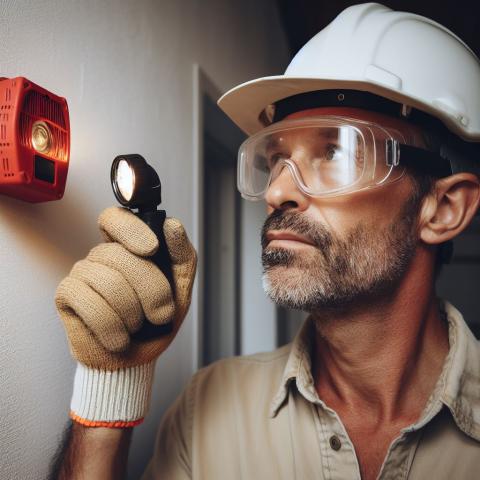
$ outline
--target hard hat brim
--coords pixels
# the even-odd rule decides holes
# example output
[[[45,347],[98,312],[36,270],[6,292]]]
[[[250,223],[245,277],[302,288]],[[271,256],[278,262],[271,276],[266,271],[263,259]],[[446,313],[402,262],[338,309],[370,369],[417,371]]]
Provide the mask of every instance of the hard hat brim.
[[[291,96],[303,93],[322,90],[340,89],[348,89],[369,92],[399,103],[415,108],[438,118],[452,131],[466,140],[477,141],[480,137],[480,132],[474,132],[466,138],[464,129],[460,128],[457,119],[434,107],[408,95],[404,95],[383,85],[368,81],[351,79],[338,79],[299,77],[290,77],[282,75],[258,78],[241,84],[227,91],[218,101],[218,105],[234,123],[248,135],[252,135],[265,127],[260,118],[266,107],[278,101]]]

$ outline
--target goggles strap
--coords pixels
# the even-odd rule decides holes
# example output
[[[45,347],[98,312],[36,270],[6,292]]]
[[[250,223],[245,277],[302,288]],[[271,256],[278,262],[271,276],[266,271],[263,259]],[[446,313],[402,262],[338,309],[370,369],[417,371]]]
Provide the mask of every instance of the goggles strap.
[[[448,145],[442,145],[438,153],[405,144],[400,144],[400,163],[422,173],[432,175],[440,178],[462,172],[472,173],[480,176],[480,163],[474,160],[471,154],[463,154],[459,150],[450,148]]]
[[[441,178],[452,175],[452,167],[449,160],[438,153],[433,152],[420,148],[404,144],[400,144],[399,163],[421,173]]]
[[[426,175],[432,175],[438,178],[443,178],[461,172],[466,172],[475,174],[480,176],[480,164],[473,159],[468,153],[464,155],[460,154],[458,150],[449,148],[445,145],[441,147],[440,153],[436,153],[423,149],[403,144],[400,144],[400,163],[409,167]],[[453,253],[453,243],[450,241],[440,245],[440,249],[443,263],[449,263]],[[475,215],[480,216],[480,209],[478,209]]]

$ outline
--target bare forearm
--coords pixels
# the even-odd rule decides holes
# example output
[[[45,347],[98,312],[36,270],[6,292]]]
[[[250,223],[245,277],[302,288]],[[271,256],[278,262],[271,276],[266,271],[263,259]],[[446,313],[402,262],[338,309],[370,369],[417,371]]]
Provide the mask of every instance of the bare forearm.
[[[86,427],[74,422],[59,458],[52,474],[51,480],[108,480],[112,479],[119,480],[124,478],[127,466],[128,452],[133,428],[114,428]]]

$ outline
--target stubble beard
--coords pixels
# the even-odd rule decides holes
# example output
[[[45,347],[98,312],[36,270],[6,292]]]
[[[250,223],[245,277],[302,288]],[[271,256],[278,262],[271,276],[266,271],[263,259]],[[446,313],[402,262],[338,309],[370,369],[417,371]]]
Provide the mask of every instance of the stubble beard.
[[[313,221],[303,214],[292,211],[274,211],[266,220],[262,230],[262,247],[263,287],[268,296],[280,306],[311,312],[349,310],[362,304],[385,298],[393,293],[404,275],[414,254],[417,240],[415,233],[415,214],[418,206],[409,200],[398,216],[386,227],[379,229],[375,224],[359,223],[353,227],[342,237],[329,232],[323,225]],[[268,246],[267,231],[272,229],[293,231],[306,237],[315,245],[297,249],[288,249]]]

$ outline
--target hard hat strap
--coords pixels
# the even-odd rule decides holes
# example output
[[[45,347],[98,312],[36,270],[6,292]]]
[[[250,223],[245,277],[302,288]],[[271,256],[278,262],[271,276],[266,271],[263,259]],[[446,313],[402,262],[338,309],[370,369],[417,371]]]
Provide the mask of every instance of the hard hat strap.
[[[273,115],[271,115],[272,123],[278,122],[293,113],[304,110],[320,107],[342,107],[357,108],[384,114],[390,116],[407,120],[411,123],[418,125],[432,132],[438,132],[443,139],[447,135],[452,135],[440,120],[424,112],[410,106],[396,102],[370,92],[346,89],[330,89],[303,93],[288,97],[278,101],[273,105],[268,108],[273,111]]]
[[[374,94],[355,90],[341,89],[335,89],[331,90],[325,90],[302,93],[277,101],[274,106],[273,123],[279,121],[291,114],[303,110],[319,107],[342,107],[359,108],[397,117],[402,117],[402,111],[408,111],[408,109],[402,109],[403,105]]]

